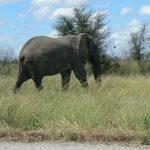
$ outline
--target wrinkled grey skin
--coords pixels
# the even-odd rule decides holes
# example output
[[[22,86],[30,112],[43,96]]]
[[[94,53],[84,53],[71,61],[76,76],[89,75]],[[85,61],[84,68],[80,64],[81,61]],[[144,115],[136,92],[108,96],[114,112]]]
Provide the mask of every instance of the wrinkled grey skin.
[[[42,89],[42,79],[44,76],[48,76],[55,75],[59,73],[61,74],[62,82],[62,89],[68,89],[71,73],[71,71],[73,71],[76,77],[80,82],[83,87],[87,87],[88,86],[85,68],[85,64],[87,60],[90,61],[93,67],[93,73],[96,81],[100,81],[100,68],[98,51],[97,50],[92,37],[87,34],[83,33],[82,33],[78,35],[69,35],[57,38],[52,38],[44,36],[35,37],[31,39],[25,44],[20,53],[19,58],[19,72],[18,79],[14,88],[14,93],[16,93],[20,88],[23,83],[29,79],[33,79],[35,86],[38,90]]]

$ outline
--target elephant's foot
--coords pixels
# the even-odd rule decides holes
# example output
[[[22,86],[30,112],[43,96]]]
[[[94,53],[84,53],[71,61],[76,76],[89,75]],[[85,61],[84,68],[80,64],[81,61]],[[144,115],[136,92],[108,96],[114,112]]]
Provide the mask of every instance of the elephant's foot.
[[[88,88],[88,84],[89,83],[85,82],[81,84],[83,88]]]
[[[43,88],[43,86],[40,86],[36,88],[38,89],[36,90],[41,91]]]
[[[18,92],[19,90],[20,89],[15,87],[13,90],[13,94],[19,93]]]

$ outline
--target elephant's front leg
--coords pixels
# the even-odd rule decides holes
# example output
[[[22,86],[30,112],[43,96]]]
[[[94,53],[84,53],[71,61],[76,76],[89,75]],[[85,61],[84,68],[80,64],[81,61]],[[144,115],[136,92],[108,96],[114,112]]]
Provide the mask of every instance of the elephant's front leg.
[[[61,73],[62,83],[62,90],[64,91],[68,89],[69,88],[69,84],[71,75],[71,70],[67,70]]]
[[[79,80],[81,85],[82,85],[83,88],[87,88],[88,86],[87,78],[86,73],[86,71],[83,63],[78,61],[78,63],[71,65],[73,66],[73,70],[77,79]]]
[[[39,91],[43,89],[42,84],[42,77],[33,77],[33,79],[35,86],[37,89]]]

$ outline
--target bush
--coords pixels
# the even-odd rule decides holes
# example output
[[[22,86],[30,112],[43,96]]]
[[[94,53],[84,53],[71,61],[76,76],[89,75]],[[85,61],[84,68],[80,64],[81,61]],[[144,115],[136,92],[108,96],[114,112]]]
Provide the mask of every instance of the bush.
[[[120,70],[120,74],[125,75],[130,75],[131,74],[136,75],[141,73],[141,69],[139,65],[136,61],[132,60],[127,61],[127,60],[123,62],[121,62],[121,63],[120,67],[121,65]]]
[[[145,62],[141,63],[140,68],[141,66],[141,73],[144,74],[149,74],[150,72],[150,62],[148,61],[143,61]]]
[[[17,59],[15,59],[14,54],[14,49],[10,48],[11,47],[3,48],[0,47],[0,75],[11,75],[16,68],[16,64],[18,63]]]
[[[17,70],[17,65],[18,67],[17,63],[8,63],[4,65],[1,63],[0,64],[0,75],[4,76],[13,75],[15,71],[16,73]]]

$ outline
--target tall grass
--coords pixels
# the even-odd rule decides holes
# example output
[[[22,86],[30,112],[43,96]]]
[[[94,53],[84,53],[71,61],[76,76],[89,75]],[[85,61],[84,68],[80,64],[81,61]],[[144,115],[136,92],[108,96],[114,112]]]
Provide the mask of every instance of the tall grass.
[[[77,135],[82,133],[86,135],[84,136],[96,135],[107,132],[109,134],[116,134],[123,133],[127,136],[142,137],[150,137],[150,93],[150,76],[141,76],[138,75],[134,76],[125,77],[113,76],[107,76],[102,78],[102,83],[97,86],[93,78],[94,77],[88,77],[89,85],[89,89],[85,90],[80,87],[80,85],[74,76],[72,77],[69,90],[65,92],[61,92],[60,81],[60,76],[44,77],[43,84],[44,88],[41,92],[37,92],[32,81],[30,80],[23,85],[19,93],[15,95],[12,94],[12,89],[16,79],[12,76],[0,76],[0,131],[3,129],[19,129],[24,132],[24,131],[41,130],[50,130],[51,135],[53,131],[54,136],[59,133],[60,135],[64,135],[69,132],[70,138],[74,138],[74,134]]]

